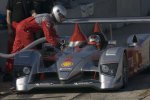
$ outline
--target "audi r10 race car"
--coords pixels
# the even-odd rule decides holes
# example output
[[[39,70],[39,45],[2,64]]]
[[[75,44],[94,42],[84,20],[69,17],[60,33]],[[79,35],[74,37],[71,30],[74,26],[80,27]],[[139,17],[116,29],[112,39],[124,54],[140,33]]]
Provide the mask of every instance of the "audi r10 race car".
[[[74,87],[77,88],[84,87],[88,87],[93,88],[99,90],[109,90],[118,89],[126,86],[128,81],[128,77],[141,70],[147,68],[150,64],[150,34],[136,34],[130,36],[127,40],[127,47],[119,47],[115,46],[115,41],[109,41],[105,38],[105,42],[102,43],[105,44],[101,47],[103,48],[99,48],[93,44],[94,38],[97,42],[101,36],[98,35],[90,37],[90,43],[86,43],[71,47],[67,45],[66,47],[61,50],[56,49],[58,48],[53,47],[48,43],[44,43],[43,46],[42,51],[30,50],[26,50],[15,55],[14,60],[14,73],[16,77],[16,91],[28,91],[32,89],[39,88],[58,88],[63,87],[70,88]],[[103,38],[107,36],[102,36]]]
[[[88,44],[82,47],[67,47],[64,51],[60,52],[55,48],[47,44],[43,49],[45,48],[43,56],[41,52],[33,50],[28,50],[20,53],[15,56],[14,65],[14,72],[16,75],[16,90],[19,91],[28,91],[35,88],[66,87],[91,87],[99,90],[100,89],[117,89],[122,87],[126,85],[128,80],[128,76],[148,66],[150,62],[149,63],[150,56],[149,58],[150,48],[150,35],[148,34],[141,34],[139,35],[129,36],[127,43],[129,43],[129,48],[117,47],[112,46],[112,44],[108,44],[106,47],[99,50],[94,46],[92,45],[88,45]],[[133,41],[134,37],[135,38],[139,39],[137,41],[133,43]]]

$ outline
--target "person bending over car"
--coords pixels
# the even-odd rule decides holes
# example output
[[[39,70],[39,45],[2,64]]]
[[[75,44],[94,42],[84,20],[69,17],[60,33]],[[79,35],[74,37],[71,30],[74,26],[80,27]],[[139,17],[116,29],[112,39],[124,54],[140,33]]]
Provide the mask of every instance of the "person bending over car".
[[[46,13],[42,14],[38,14],[34,16],[27,18],[19,23],[18,24],[16,28],[16,34],[15,41],[14,41],[12,53],[16,52],[23,48],[32,42],[33,42],[33,33],[35,33],[40,30],[43,29],[44,33],[45,36],[47,41],[51,44],[53,45],[51,46],[56,46],[56,48],[59,44],[57,40],[58,38],[58,34],[57,36],[56,32],[54,28],[54,25],[56,22],[60,22],[64,21],[67,13],[66,9],[61,5],[55,5],[52,10],[52,13],[50,14]]]
[[[61,46],[60,45],[57,40],[59,39],[58,35],[57,35],[55,30],[54,28],[54,24],[58,22],[59,23],[60,23],[65,20],[65,19],[67,12],[65,8],[61,5],[55,5],[52,10],[52,12],[51,14],[47,13],[42,14],[38,14],[34,16],[29,17],[25,19],[19,23],[17,24],[16,29],[16,34],[15,39],[11,53],[14,53],[20,50],[29,44],[34,41],[33,33],[35,33],[40,30],[43,30],[45,36],[47,41],[53,46],[57,47]],[[9,73],[11,73],[13,69],[13,61],[9,63],[10,67],[9,65]]]

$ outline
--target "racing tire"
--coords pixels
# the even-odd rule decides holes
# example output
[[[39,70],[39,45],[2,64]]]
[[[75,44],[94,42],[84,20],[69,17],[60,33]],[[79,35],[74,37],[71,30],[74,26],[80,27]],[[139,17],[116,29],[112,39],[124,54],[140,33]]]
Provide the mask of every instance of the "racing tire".
[[[122,84],[123,82],[122,88],[125,88],[127,86],[128,82],[128,68],[127,57],[125,53],[124,52],[123,59],[123,64],[122,77],[122,82],[123,80]]]

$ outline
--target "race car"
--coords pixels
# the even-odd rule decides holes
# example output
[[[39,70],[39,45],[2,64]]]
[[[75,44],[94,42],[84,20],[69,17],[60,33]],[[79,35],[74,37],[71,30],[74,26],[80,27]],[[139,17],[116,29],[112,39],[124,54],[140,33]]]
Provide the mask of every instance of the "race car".
[[[14,55],[14,74],[16,78],[15,80],[16,84],[16,90],[20,92],[23,91],[28,91],[37,88],[54,88],[65,87],[69,88],[76,87],[88,87],[93,88],[99,90],[109,90],[118,89],[126,86],[128,82],[128,77],[132,76],[135,73],[149,67],[150,63],[150,34],[148,33],[146,34],[137,34],[129,36],[127,40],[127,46],[117,47],[115,41],[106,41],[105,46],[103,43],[95,46],[94,43],[94,39],[97,42],[101,42],[101,37],[98,33],[96,36],[89,36],[89,40],[88,43],[81,44],[77,46],[73,47],[65,43],[65,48],[62,46],[61,50],[50,45],[51,44],[45,43],[43,44],[43,48],[41,51],[33,50],[24,50]],[[97,22],[104,23],[133,22],[131,23],[140,22],[150,22],[149,18],[107,18],[101,18],[89,19],[83,18],[85,19],[70,19],[63,23],[90,23]],[[64,45],[64,41],[60,44]],[[79,42],[77,41],[75,44]]]
[[[115,46],[115,42],[109,40],[102,48],[98,48],[94,45],[92,45],[94,40],[100,39],[100,36],[96,35],[97,36],[90,36],[89,41],[92,42],[74,47],[70,47],[68,46],[61,51],[47,43],[43,45],[42,51],[30,50],[26,50],[15,55],[14,60],[14,73],[16,77],[16,91],[28,91],[37,88],[57,88],[64,87],[68,88],[77,87],[88,87],[93,88],[99,90],[109,90],[118,89],[126,86],[128,81],[128,77],[139,71],[139,70],[147,68],[150,64],[150,34],[139,34],[137,35],[131,35],[127,40],[128,47],[119,47]]]

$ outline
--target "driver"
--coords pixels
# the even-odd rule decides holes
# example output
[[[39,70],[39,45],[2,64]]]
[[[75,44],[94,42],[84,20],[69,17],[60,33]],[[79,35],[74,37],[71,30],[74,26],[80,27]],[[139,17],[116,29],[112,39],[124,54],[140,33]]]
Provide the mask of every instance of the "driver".
[[[16,34],[15,41],[14,41],[12,53],[16,52],[18,51],[32,42],[33,42],[34,38],[33,37],[33,33],[35,33],[40,30],[42,29],[46,38],[47,41],[54,46],[58,47],[59,45],[58,40],[57,42],[58,38],[58,34],[57,36],[55,29],[54,28],[54,24],[57,22],[62,23],[60,22],[64,21],[67,13],[66,9],[61,5],[55,5],[52,10],[52,13],[50,14],[46,13],[42,14],[38,14],[34,16],[28,18],[22,21],[17,25],[16,30]]]
[[[102,46],[101,41],[101,40],[99,36],[100,35],[93,35],[89,36],[88,40],[88,44],[90,45],[94,45],[99,51],[101,48],[101,44]]]

